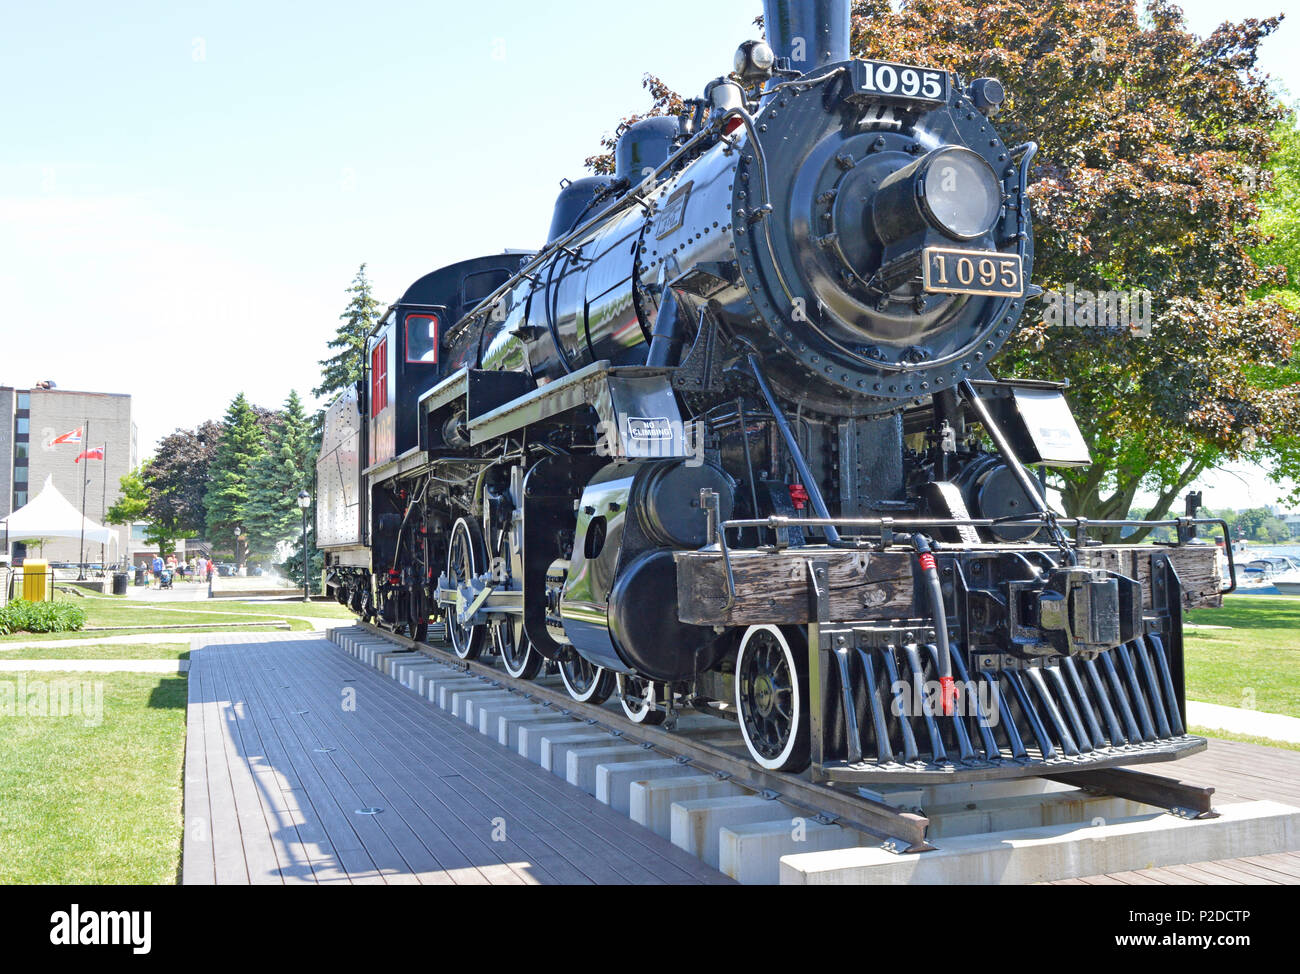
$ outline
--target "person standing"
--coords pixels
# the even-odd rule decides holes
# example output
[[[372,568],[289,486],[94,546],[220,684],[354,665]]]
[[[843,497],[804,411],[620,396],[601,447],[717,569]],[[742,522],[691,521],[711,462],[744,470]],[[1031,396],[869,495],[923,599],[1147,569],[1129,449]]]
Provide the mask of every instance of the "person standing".
[[[151,568],[152,574],[151,587],[157,587],[152,583],[156,582],[160,584],[160,577],[164,567],[164,563],[160,554],[155,554],[151,562]]]

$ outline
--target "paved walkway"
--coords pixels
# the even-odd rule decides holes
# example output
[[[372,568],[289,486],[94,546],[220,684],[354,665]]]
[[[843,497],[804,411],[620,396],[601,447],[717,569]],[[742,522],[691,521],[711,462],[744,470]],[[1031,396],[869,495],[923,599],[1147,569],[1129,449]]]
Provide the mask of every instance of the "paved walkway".
[[[190,666],[189,661],[161,659],[150,660],[112,659],[50,659],[0,660],[0,672],[9,671],[131,672],[146,673],[164,673],[173,674],[187,672]]]
[[[1292,743],[1300,743],[1300,718],[1277,714],[1200,702],[1187,701],[1187,716],[1190,724],[1245,735]]]
[[[448,884],[726,883],[726,877],[646,829],[352,658],[321,636],[298,634],[195,635],[192,643],[185,767],[183,882],[187,884],[309,883]]]

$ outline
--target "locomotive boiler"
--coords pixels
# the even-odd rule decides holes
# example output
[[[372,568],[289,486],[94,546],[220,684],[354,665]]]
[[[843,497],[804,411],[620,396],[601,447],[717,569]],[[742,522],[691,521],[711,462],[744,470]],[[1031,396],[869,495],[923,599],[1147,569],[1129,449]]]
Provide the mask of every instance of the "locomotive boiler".
[[[989,367],[1032,298],[1033,231],[1026,188],[1036,146],[1004,144],[994,122],[1005,95],[995,78],[962,79],[946,68],[850,58],[848,0],[767,0],[765,40],[742,44],[731,67],[677,116],[645,118],[620,133],[613,174],[563,183],[543,248],[474,258],[436,270],[414,283],[368,339],[366,378],[329,408],[319,466],[318,534],[329,591],[364,618],[419,639],[444,638],[460,658],[493,657],[515,679],[556,671],[575,700],[600,703],[615,695],[631,721],[669,724],[690,709],[735,722],[751,758],[763,768],[852,783],[1007,777],[1175,758],[1205,747],[1186,732],[1181,612],[1220,598],[1216,548],[1201,541],[1194,509],[1174,521],[1179,542],[1163,546],[1099,544],[1093,530],[1123,525],[1063,519],[1047,505],[1043,470],[1090,462],[1060,384],[995,378]]]

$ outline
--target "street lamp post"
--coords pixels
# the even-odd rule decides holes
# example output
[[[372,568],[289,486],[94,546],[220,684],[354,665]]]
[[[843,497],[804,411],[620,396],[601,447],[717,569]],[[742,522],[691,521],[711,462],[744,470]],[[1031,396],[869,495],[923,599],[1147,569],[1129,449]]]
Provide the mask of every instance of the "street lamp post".
[[[303,602],[309,601],[310,594],[309,589],[309,562],[307,546],[307,512],[311,502],[310,494],[303,488],[297,495],[297,503],[302,512],[302,516]]]
[[[238,526],[233,527],[234,541],[235,574],[238,575],[241,567],[240,554],[240,538],[242,534],[242,528]]]

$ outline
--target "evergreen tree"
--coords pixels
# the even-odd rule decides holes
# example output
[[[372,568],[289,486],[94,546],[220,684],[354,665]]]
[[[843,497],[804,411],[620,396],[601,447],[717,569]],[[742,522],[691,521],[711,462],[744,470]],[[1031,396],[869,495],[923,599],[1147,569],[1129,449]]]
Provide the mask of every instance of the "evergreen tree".
[[[209,466],[209,480],[204,500],[206,511],[207,539],[214,543],[229,543],[235,550],[236,561],[242,563],[238,546],[235,542],[234,527],[242,527],[249,498],[249,473],[266,451],[262,429],[256,412],[242,392],[232,402],[223,420],[216,452]]]
[[[248,479],[248,500],[245,506],[243,522],[250,554],[273,555],[278,543],[301,535],[301,511],[297,503],[297,494],[304,488],[310,492],[317,449],[310,421],[297,394],[294,390],[289,396],[277,422],[268,435],[266,453],[251,466]]]
[[[332,399],[337,393],[350,387],[363,377],[366,338],[377,323],[383,310],[383,304],[372,296],[370,283],[365,274],[366,266],[363,262],[347,291],[351,297],[335,336],[328,344],[328,348],[337,350],[334,355],[320,362],[322,369],[322,383],[312,391],[314,396]]]

